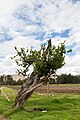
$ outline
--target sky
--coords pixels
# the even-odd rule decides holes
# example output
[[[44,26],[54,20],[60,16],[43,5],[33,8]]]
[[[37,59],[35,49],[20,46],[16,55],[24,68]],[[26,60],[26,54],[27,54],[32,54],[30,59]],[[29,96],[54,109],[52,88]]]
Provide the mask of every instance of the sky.
[[[60,69],[57,72],[57,74],[68,74],[70,73],[74,75],[80,75],[80,0],[0,0],[0,74],[15,74],[16,69],[18,68],[16,64],[10,57],[16,54],[14,47],[15,46],[19,48],[22,47],[27,48],[34,47],[35,49],[39,49],[40,45],[45,43],[48,41],[46,40],[52,39],[52,43],[55,45],[57,45],[61,42],[65,41],[66,39],[66,49],[72,49],[72,52],[67,54],[66,53],[65,60],[66,64]]]

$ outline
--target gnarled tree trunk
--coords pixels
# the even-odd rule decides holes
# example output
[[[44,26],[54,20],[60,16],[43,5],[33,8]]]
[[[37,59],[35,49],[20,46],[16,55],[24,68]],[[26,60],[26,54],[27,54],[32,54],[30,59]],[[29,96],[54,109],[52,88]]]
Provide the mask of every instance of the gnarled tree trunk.
[[[43,84],[43,83],[35,74],[34,76],[34,72],[33,72],[30,77],[31,78],[27,78],[29,79],[21,86],[21,88],[16,97],[15,102],[13,106],[14,107],[23,107],[26,100],[27,101],[29,99],[35,89]],[[41,82],[40,83],[40,81],[41,81]]]
[[[15,99],[15,103],[14,103],[13,107],[17,107],[20,108],[24,107],[25,100],[26,102],[30,97],[35,89],[39,87],[43,84],[45,80],[49,80],[48,79],[50,75],[50,74],[46,76],[44,76],[40,78],[33,74],[35,73],[33,72],[26,82],[22,85],[20,90],[17,95]]]

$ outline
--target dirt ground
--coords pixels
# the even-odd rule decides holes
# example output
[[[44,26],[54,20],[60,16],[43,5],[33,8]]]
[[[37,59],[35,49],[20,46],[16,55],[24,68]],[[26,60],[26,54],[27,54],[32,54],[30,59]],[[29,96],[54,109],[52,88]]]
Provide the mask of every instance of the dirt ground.
[[[55,85],[49,85],[49,93],[78,93],[79,95],[80,91],[80,85],[79,84],[75,85],[77,84],[71,85],[66,84],[68,85],[60,85],[62,84],[58,85],[57,84]],[[35,92],[43,93],[47,93],[47,86],[45,85],[43,86],[42,86],[36,89]],[[11,86],[9,87],[17,91],[20,89],[20,86]]]
[[[51,85],[53,86],[49,86],[49,93],[80,93],[80,86],[55,86]],[[38,88],[34,91],[41,93],[47,93],[47,86],[42,86]]]
[[[1,114],[0,116],[0,120],[6,120]]]

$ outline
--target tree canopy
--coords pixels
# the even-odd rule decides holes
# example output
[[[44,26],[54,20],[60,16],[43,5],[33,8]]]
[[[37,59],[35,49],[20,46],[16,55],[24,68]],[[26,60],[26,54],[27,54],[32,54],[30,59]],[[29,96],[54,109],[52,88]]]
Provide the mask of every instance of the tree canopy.
[[[41,46],[40,50],[29,49],[20,48],[20,50],[16,49],[18,48],[16,46],[15,49],[17,52],[16,56],[13,57],[16,58],[15,60],[18,66],[22,67],[21,68],[17,70],[19,74],[21,74],[25,76],[26,76],[27,71],[28,71],[31,64],[33,66],[33,70],[36,75],[40,77],[48,75],[48,73],[53,73],[58,69],[62,67],[65,63],[64,61],[65,57],[66,50],[65,47],[65,42],[59,44],[57,47],[51,44],[51,40],[49,40],[48,45],[48,46],[47,48],[45,44],[41,45]]]

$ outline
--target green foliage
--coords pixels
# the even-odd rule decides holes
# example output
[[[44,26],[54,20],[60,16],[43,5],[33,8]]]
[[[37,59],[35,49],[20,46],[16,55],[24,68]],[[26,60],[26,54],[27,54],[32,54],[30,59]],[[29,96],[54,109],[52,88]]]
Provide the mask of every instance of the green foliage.
[[[13,79],[11,75],[6,75],[5,77],[5,81],[6,85],[10,85],[13,84]]]
[[[50,78],[49,81],[50,84],[57,84],[55,83],[60,84],[80,84],[80,75],[74,75],[76,76],[69,74],[60,74],[62,75],[57,75],[56,78]]]
[[[59,84],[80,84],[80,76],[79,75],[75,76],[74,76],[70,74],[66,75],[68,74],[63,74],[59,76],[57,76],[56,82]]]
[[[47,48],[45,45],[42,45],[40,50],[29,49],[25,50],[26,49],[22,48],[19,50],[15,47],[15,49],[17,52],[16,56],[14,56],[16,62],[19,67],[20,65],[20,69],[17,70],[19,74],[21,74],[25,76],[26,76],[26,74],[30,65],[33,65],[34,73],[38,75],[36,76],[40,76],[39,77],[46,75],[45,76],[49,74],[47,73],[53,73],[58,69],[60,68],[65,64],[64,61],[66,51],[65,48],[65,42],[62,43],[57,46],[58,47],[50,45],[49,47],[49,44]]]
[[[0,85],[4,85],[5,83],[5,78],[4,80],[5,76],[6,75],[1,75],[0,78]]]

